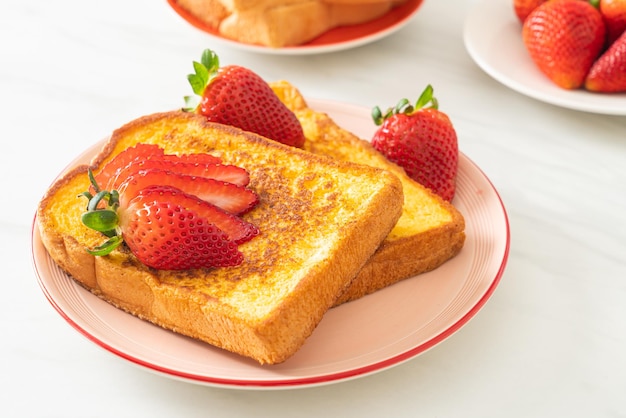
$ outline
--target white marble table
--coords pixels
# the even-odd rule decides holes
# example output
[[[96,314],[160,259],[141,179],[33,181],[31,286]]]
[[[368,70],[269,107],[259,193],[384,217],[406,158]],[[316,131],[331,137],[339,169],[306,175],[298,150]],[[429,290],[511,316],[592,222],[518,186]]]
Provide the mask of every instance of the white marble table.
[[[462,38],[464,18],[473,3],[427,0],[414,20],[398,33],[374,44],[343,52],[310,56],[275,56],[254,54],[214,45],[206,36],[186,24],[162,1],[111,1],[103,2],[27,0],[0,4],[0,77],[2,132],[0,171],[3,281],[0,309],[0,415],[7,417],[182,417],[205,416],[236,417],[352,416],[497,417],[626,417],[626,226],[626,117],[584,113],[548,105],[509,90],[482,72],[465,51]],[[416,96],[427,82],[433,83],[442,108],[450,115],[459,134],[461,149],[492,179],[508,210],[512,235],[509,264],[494,295],[473,320],[446,341],[409,362],[374,375],[333,385],[288,391],[243,391],[195,385],[152,374],[108,353],[75,331],[54,311],[39,288],[31,262],[30,233],[35,206],[50,182],[74,156],[125,122],[140,115],[181,106],[191,62],[204,47],[215,47],[224,62],[250,66],[268,80],[289,79],[307,96],[370,106],[395,102],[402,95]]]

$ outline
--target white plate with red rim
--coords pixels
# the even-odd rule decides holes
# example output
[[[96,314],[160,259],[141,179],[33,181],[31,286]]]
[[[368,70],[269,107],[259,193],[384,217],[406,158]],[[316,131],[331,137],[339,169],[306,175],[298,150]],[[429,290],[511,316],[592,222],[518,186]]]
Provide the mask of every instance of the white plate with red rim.
[[[405,3],[393,9],[384,15],[371,21],[360,24],[340,27],[332,29],[302,45],[277,48],[243,43],[223,37],[214,29],[181,7],[176,0],[168,0],[168,4],[181,18],[194,27],[205,33],[214,40],[224,45],[251,52],[280,55],[308,55],[340,51],[368,44],[389,36],[404,27],[415,16],[424,0],[409,0]]]
[[[497,81],[517,92],[541,101],[565,108],[608,115],[626,115],[626,93],[605,94],[589,92],[583,89],[568,90],[558,87],[539,70],[528,54],[522,40],[522,26],[514,13],[512,1],[502,0],[478,0],[473,6],[466,19],[464,29],[464,41],[468,53],[480,68]]]
[[[164,376],[203,385],[243,389],[289,389],[330,384],[366,376],[398,365],[421,354],[442,342],[461,328],[481,309],[496,289],[508,261],[510,234],[506,210],[496,190],[481,170],[465,156],[460,154],[457,191],[453,202],[464,215],[466,222],[466,243],[460,254],[434,271],[408,279],[373,294],[330,310],[304,345],[293,357],[280,365],[262,366],[251,360],[171,332],[136,318],[104,302],[81,287],[56,266],[41,243],[35,218],[32,231],[32,252],[34,265],[40,286],[50,303],[67,322],[94,343],[127,361]],[[308,105],[330,115],[343,127],[364,138],[369,138],[375,128],[371,120],[369,109],[330,101],[310,100]],[[89,161],[103,144],[98,143],[76,158],[70,166]]]

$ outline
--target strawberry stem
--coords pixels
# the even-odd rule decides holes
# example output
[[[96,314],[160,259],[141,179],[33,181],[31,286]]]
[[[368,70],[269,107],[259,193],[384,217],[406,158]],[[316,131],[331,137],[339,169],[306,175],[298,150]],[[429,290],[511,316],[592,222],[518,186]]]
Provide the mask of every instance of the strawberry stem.
[[[120,245],[124,241],[120,235],[112,237],[104,243],[99,246],[95,247],[92,249],[87,249],[87,252],[95,256],[103,256],[108,254]]]
[[[105,209],[98,209],[100,210],[89,211],[82,213],[81,220],[86,226],[99,232],[107,233],[115,229],[118,223],[118,217],[115,211]]]
[[[202,54],[200,62],[193,61],[194,74],[189,74],[187,78],[195,95],[184,97],[185,103],[184,111],[193,112],[198,108],[199,100],[202,96],[208,84],[216,75],[220,67],[219,57],[215,52],[209,49],[205,49]]]
[[[414,108],[406,98],[402,98],[396,105],[393,111],[395,114],[402,113],[409,114],[413,112]]]
[[[433,88],[429,83],[418,99],[414,108],[418,109],[423,108],[430,102],[432,108],[437,109],[438,105],[437,100],[433,97],[434,90]]]
[[[90,168],[88,174],[91,184],[97,192],[94,196],[87,191],[80,194],[88,199],[87,210],[81,216],[82,223],[89,228],[102,233],[110,239],[101,245],[91,249],[87,249],[88,253],[99,256],[108,254],[114,249],[122,243],[122,238],[118,231],[119,218],[117,214],[117,210],[119,206],[119,194],[116,190],[110,191],[100,189]],[[105,202],[105,208],[100,207],[101,202]]]
[[[97,183],[93,174],[93,171],[90,169],[88,169],[88,175],[90,182],[94,188],[94,189],[96,192],[96,193],[100,191],[100,189]]]
[[[382,124],[385,119],[387,119],[393,115],[400,114],[411,115],[420,109],[429,108],[438,109],[438,101],[433,95],[434,89],[429,83],[419,97],[414,106],[410,104],[409,100],[405,98],[401,99],[396,105],[396,107],[388,108],[384,114],[382,112],[378,106],[374,107],[371,114],[375,124],[378,126]]]

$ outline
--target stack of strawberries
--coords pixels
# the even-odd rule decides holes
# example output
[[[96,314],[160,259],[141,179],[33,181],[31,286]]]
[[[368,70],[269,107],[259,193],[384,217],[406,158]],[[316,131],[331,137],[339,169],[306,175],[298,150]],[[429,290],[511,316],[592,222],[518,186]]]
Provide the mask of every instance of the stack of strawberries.
[[[524,43],[532,59],[541,71],[557,85],[566,89],[584,88],[589,91],[607,93],[626,92],[626,0],[514,0],[514,10],[523,25],[522,34]]]

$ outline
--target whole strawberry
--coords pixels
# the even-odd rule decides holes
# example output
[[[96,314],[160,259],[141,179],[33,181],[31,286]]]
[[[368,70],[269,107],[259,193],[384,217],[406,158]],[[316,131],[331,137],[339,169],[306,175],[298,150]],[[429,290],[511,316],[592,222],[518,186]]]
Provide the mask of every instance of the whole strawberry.
[[[513,5],[514,11],[519,21],[523,23],[530,13],[541,4],[546,2],[548,0],[514,0]]]
[[[619,38],[624,31],[626,31],[626,0],[599,0],[599,9],[605,21],[607,32],[607,45],[609,46]]]
[[[537,7],[525,20],[522,31],[523,41],[532,59],[541,71],[558,86],[567,89],[576,89],[582,86],[586,76],[593,63],[602,51],[605,41],[605,26],[600,12],[588,2],[579,0],[551,0]]]
[[[626,92],[626,32],[624,32],[601,56],[593,65],[590,70],[585,81],[585,88],[590,91],[596,92],[609,93]]]
[[[380,126],[374,135],[371,142],[374,147],[391,161],[402,167],[411,178],[439,195],[447,201],[451,201],[455,194],[458,159],[458,145],[456,131],[447,115],[438,110],[438,102],[433,96],[433,87],[428,85],[414,106],[410,105],[407,99],[402,99],[395,107],[390,109],[383,115],[378,107],[373,108],[372,115],[375,123]]]
[[[220,67],[219,57],[212,50],[206,49],[202,55],[201,62],[193,62],[195,73],[188,76],[189,81],[195,94],[200,97],[199,105],[195,96],[186,96],[186,111],[194,111],[207,117],[210,121],[233,126],[249,131],[285,144],[300,148],[304,145],[305,138],[301,125],[294,113],[283,104],[270,87],[261,77],[249,69],[235,65]]]

